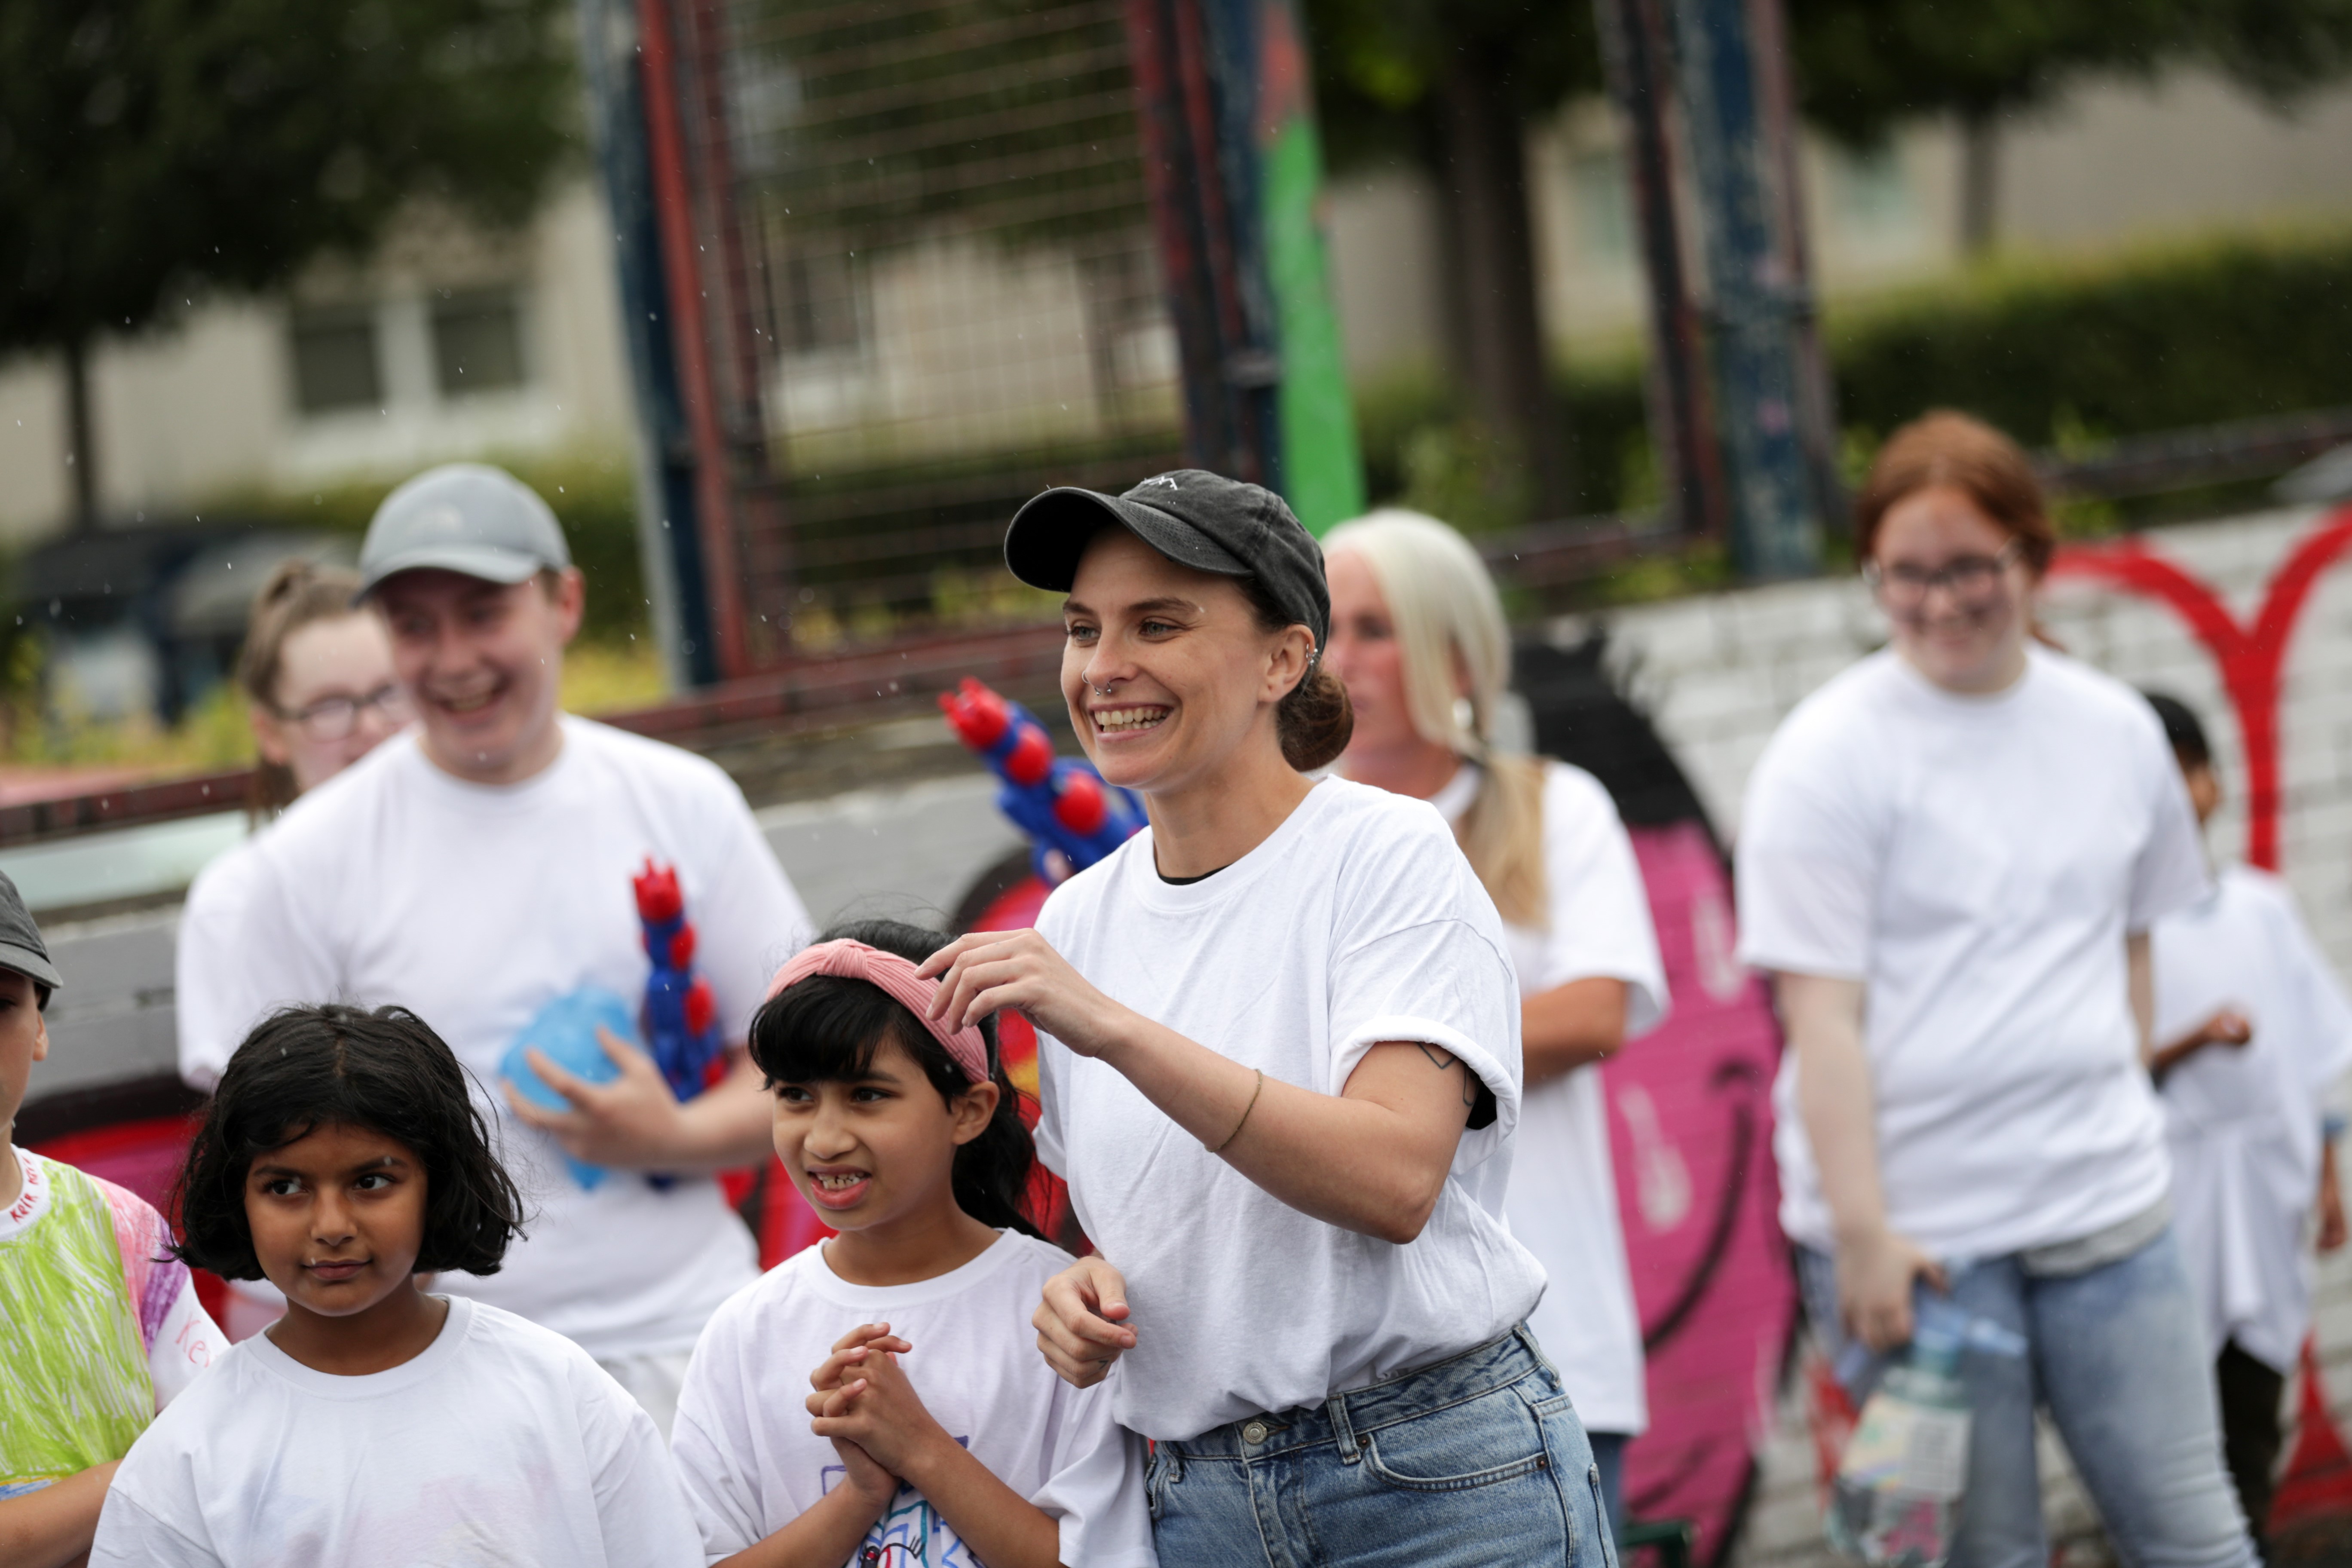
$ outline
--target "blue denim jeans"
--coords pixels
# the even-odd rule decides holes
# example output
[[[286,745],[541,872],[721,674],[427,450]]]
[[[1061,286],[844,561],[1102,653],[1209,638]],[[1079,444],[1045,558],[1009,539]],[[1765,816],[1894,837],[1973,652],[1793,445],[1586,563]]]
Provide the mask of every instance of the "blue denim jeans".
[[[1961,1307],[2023,1335],[2029,1348],[2023,1358],[1968,1351],[1960,1367],[1973,1411],[1967,1481],[1949,1568],[2047,1568],[2033,1424],[2037,1405],[2046,1405],[2126,1568],[2251,1568],[2256,1561],[2224,1463],[2212,1377],[2200,1317],[2169,1228],[2137,1252],[2079,1274],[2057,1277],[2029,1275],[2015,1257],[1991,1258],[1952,1272],[1950,1295]],[[1800,1274],[1809,1316],[1833,1360],[1843,1345],[1832,1258],[1801,1247]],[[1859,1404],[1874,1385],[1885,1361],[1876,1357],[1851,1394]]]
[[[1504,1563],[1564,1564],[1569,1568],[1617,1568],[1613,1545],[1602,1520],[1599,1478],[1584,1433],[1556,1373],[1523,1326],[1471,1352],[1371,1386],[1332,1396],[1319,1406],[1262,1415],[1188,1439],[1156,1443],[1146,1476],[1156,1546],[1162,1568],[1483,1568]]]

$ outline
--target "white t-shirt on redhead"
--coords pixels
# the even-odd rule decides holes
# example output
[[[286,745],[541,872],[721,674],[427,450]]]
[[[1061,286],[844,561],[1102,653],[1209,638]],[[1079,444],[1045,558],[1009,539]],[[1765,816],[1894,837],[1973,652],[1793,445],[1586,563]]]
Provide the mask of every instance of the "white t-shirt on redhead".
[[[2133,689],[2066,657],[2035,647],[2021,679],[1992,697],[1945,693],[1887,650],[1863,659],[1799,705],[1773,738],[1749,783],[1737,854],[1741,957],[1760,968],[1865,982],[1864,1035],[1875,1096],[1879,1163],[1890,1226],[1939,1258],[1981,1258],[2078,1239],[2129,1219],[2163,1200],[2169,1178],[2161,1111],[2142,1064],[2128,995],[2125,939],[2195,900],[2207,886],[2201,851],[2183,784],[2152,710]],[[1784,1228],[1798,1242],[1827,1250],[1834,1235],[1794,1098],[1796,1057],[1790,1054],[1775,1086]]]
[[[1537,1257],[1554,1286],[1528,1319],[1530,1327],[1560,1375],[1582,1423],[1591,1432],[1634,1435],[1648,1425],[1642,1335],[1622,1228],[1601,1079],[1598,1065],[1588,1065],[1525,1090],[1506,1210],[1514,1236]],[[1547,761],[1542,799],[1548,926],[1506,923],[1504,932],[1524,999],[1589,977],[1617,979],[1627,986],[1625,1037],[1629,1043],[1657,1026],[1668,1009],[1667,987],[1644,883],[1630,839],[1606,791],[1591,774],[1566,763]],[[1474,803],[1484,773],[1466,763],[1430,801],[1453,823]]]
[[[345,1376],[321,1373],[291,1359],[263,1333],[235,1345],[137,1440],[110,1486],[89,1560],[94,1568],[691,1568],[702,1562],[687,1502],[651,1420],[578,1346],[512,1315],[455,1299],[438,1335],[418,1356],[380,1373]]]
[[[1320,782],[1271,837],[1237,862],[1198,882],[1171,886],[1157,875],[1149,828],[1053,892],[1037,928],[1090,983],[1138,1012],[1272,1079],[1336,1096],[1371,1046],[1387,1041],[1429,1042],[1462,1058],[1495,1094],[1496,1121],[1465,1133],[1433,1215],[1418,1238],[1401,1246],[1338,1228],[1286,1205],[1204,1149],[1116,1071],[1041,1034],[1039,1153],[1067,1183],[1085,1233],[1125,1277],[1139,1340],[1110,1376],[1118,1421],[1150,1438],[1184,1438],[1253,1414],[1297,1407],[1450,1357],[1510,1331],[1542,1295],[1544,1272],[1502,1218],[1521,1096],[1518,1000],[1500,921],[1439,814],[1425,803],[1333,777]]]
[[[997,1479],[1057,1521],[1060,1562],[1076,1568],[1155,1568],[1139,1440],[1112,1420],[1108,1385],[1079,1390],[1062,1381],[1036,1352],[1031,1321],[1047,1279],[1071,1264],[1069,1256],[1044,1241],[1007,1232],[969,1263],[932,1279],[886,1287],[853,1285],[835,1274],[818,1246],[786,1259],[719,1309],[693,1354],[672,1435],[673,1453],[713,1564],[789,1525],[841,1482],[844,1469],[832,1442],[810,1432],[809,1377],[842,1335],[861,1323],[887,1323],[913,1347],[899,1363],[928,1412]],[[865,1543],[893,1568],[951,1568],[973,1561],[958,1533],[920,1492],[904,1485]]]
[[[331,1001],[408,1006],[442,1036],[471,1074],[500,1152],[527,1197],[527,1229],[495,1276],[440,1275],[436,1289],[495,1304],[564,1334],[604,1359],[689,1350],[712,1310],[757,1274],[753,1242],[711,1178],[681,1178],[660,1189],[637,1173],[615,1170],[591,1191],[568,1175],[554,1141],[508,1115],[496,1074],[509,1045],[546,1003],[587,985],[606,988],[635,1008],[649,971],[631,881],[648,858],[675,867],[698,942],[695,962],[716,993],[723,1034],[740,1040],[773,966],[808,939],[806,915],[734,784],[714,763],[662,743],[568,716],[557,761],[515,786],[479,786],[453,778],[425,759],[413,732],[394,739],[306,795],[252,842],[257,868],[241,941],[222,946],[240,968],[218,992],[230,1000],[210,1019],[183,1018],[183,1072],[218,1071],[251,1025],[278,1005]]]

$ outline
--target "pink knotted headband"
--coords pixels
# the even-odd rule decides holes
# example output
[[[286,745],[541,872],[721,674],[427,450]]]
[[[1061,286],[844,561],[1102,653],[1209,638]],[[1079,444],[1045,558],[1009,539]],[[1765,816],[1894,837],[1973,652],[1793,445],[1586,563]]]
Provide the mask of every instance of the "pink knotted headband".
[[[918,977],[917,965],[905,958],[847,938],[811,945],[784,964],[772,978],[765,994],[770,1000],[800,980],[821,975],[865,981],[877,986],[921,1021],[974,1084],[990,1080],[985,1040],[977,1026],[953,1028],[946,1019],[930,1019],[926,1016],[940,989],[939,982]]]

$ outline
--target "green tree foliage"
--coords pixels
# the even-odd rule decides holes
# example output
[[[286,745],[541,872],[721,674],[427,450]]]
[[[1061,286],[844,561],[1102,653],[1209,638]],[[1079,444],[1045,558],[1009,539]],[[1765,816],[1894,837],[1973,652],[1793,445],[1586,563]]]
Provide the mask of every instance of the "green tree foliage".
[[[2087,72],[2147,77],[2169,65],[2194,62],[2220,69],[2275,102],[2352,70],[2352,0],[1974,0],[1963,5],[1938,0],[1786,0],[1803,111],[1811,122],[1853,144],[1875,143],[1900,121],[1926,115],[1995,113],[2045,103]]]
[[[405,200],[429,195],[492,222],[523,217],[570,144],[572,71],[562,0],[8,0],[0,9],[0,352],[62,348],[75,367],[96,334],[147,327],[205,289],[252,290],[276,287],[325,249],[363,252]]]
[[[1385,157],[1404,156],[1435,164],[1440,154],[1436,101],[1449,63],[1464,61],[1482,79],[1498,104],[1523,124],[1552,111],[1573,94],[1601,90],[1601,60],[1590,4],[1537,5],[1517,0],[1306,0],[1305,11],[1313,41],[1318,114],[1328,155],[1335,170]]]

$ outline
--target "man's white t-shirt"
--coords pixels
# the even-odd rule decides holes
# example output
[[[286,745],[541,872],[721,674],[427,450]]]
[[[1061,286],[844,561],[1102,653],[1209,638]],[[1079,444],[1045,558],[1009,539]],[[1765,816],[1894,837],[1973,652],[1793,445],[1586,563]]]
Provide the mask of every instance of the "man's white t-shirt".
[[[1622,1229],[1601,1076],[1594,1063],[1525,1090],[1506,1207],[1513,1235],[1538,1258],[1552,1284],[1528,1323],[1562,1379],[1583,1425],[1594,1433],[1636,1435],[1648,1425],[1642,1334]],[[1591,774],[1564,763],[1546,761],[1541,805],[1549,928],[1505,922],[1505,935],[1523,1000],[1588,977],[1616,979],[1627,985],[1625,1038],[1629,1042],[1657,1026],[1668,1009],[1667,987],[1645,887],[1632,845],[1607,791]],[[1457,823],[1475,799],[1484,771],[1466,763],[1431,800],[1450,823]]]
[[[2158,1042],[2175,1040],[2226,1006],[2240,1011],[2252,1025],[2252,1037],[2242,1048],[2209,1045],[2173,1068],[2160,1089],[2172,1156],[2174,1225],[2214,1355],[2230,1340],[2278,1372],[2291,1373],[2310,1325],[2311,1266],[2305,1242],[2321,1166],[2321,1123],[2329,1091],[2352,1062],[2352,1006],[2313,942],[2283,881],[2263,871],[2238,866],[2221,871],[2210,896],[2158,921],[2153,932]]]
[[[496,1276],[442,1275],[437,1288],[500,1306],[569,1336],[603,1359],[688,1350],[716,1306],[756,1275],[754,1243],[710,1178],[681,1178],[660,1189],[637,1173],[615,1171],[590,1191],[570,1176],[552,1140],[508,1115],[496,1074],[508,1046],[547,1002],[593,984],[636,1004],[649,972],[631,881],[647,858],[675,866],[698,942],[695,963],[715,991],[724,1036],[741,1039],[773,967],[808,939],[807,917],[734,784],[714,764],[673,747],[568,716],[557,761],[528,782],[497,788],[463,783],[429,763],[413,733],[395,737],[306,795],[252,842],[258,867],[225,1012],[181,1017],[184,1072],[222,1063],[257,1019],[283,1004],[334,1001],[408,1006],[441,1035],[478,1081],[478,1100],[530,1209],[526,1230]]]
[[[1289,1207],[1211,1153],[1115,1070],[1040,1033],[1040,1156],[1066,1180],[1084,1232],[1125,1277],[1139,1341],[1109,1379],[1118,1421],[1150,1438],[1184,1438],[1258,1412],[1282,1412],[1443,1360],[1506,1333],[1533,1309],[1545,1286],[1541,1266],[1510,1234],[1502,1214],[1520,1106],[1519,1003],[1499,919],[1442,818],[1426,802],[1328,777],[1256,849],[1202,881],[1172,886],[1157,875],[1150,828],[1054,890],[1037,929],[1091,984],[1139,1013],[1273,1079],[1338,1096],[1369,1048],[1386,1041],[1427,1042],[1464,1060],[1495,1096],[1495,1122],[1465,1132],[1433,1213],[1418,1238],[1402,1246],[1339,1228]]]
[[[2125,939],[2197,899],[2206,886],[2202,855],[2184,786],[2152,709],[2131,689],[2068,658],[2034,647],[2021,679],[1991,697],[1946,693],[1887,650],[1860,660],[1800,704],[1771,740],[1749,783],[1736,855],[1741,958],[1759,968],[1864,982],[1864,1038],[1874,1089],[1880,1172],[1890,1226],[1939,1258],[1971,1260],[2084,1238],[2150,1209],[2166,1196],[2168,1170],[2161,1120],[2129,1008]],[[1782,1226],[1799,1243],[1828,1251],[1833,1232],[1795,1100],[1796,1055],[1789,1054],[1775,1087]]]
[[[260,1334],[233,1347],[139,1437],[110,1484],[90,1558],[92,1568],[473,1568],[484,1563],[554,1568],[682,1568],[702,1563],[687,1503],[651,1420],[578,1346],[524,1320],[462,1299],[452,1299],[443,1330],[420,1355],[383,1373],[339,1377],[301,1365]]]
[[[177,925],[174,995],[181,1076],[193,1088],[209,1094],[252,1018],[253,1009],[236,994],[249,967],[243,957],[251,902],[263,868],[255,837],[249,836],[215,856],[201,869],[189,889]]]
[[[804,1404],[813,1373],[842,1335],[862,1323],[886,1322],[913,1347],[898,1362],[929,1413],[996,1478],[1058,1521],[1060,1562],[1074,1568],[1155,1568],[1139,1441],[1113,1421],[1108,1385],[1079,1391],[1057,1377],[1036,1352],[1031,1322],[1045,1281],[1073,1260],[1048,1243],[1006,1232],[976,1258],[934,1279],[886,1287],[856,1286],[836,1276],[817,1246],[795,1254],[728,1301],[713,1318],[694,1354],[672,1435],[673,1451],[711,1563],[748,1548],[797,1519],[840,1482],[843,1466],[831,1440],[813,1435]],[[919,1491],[902,1486],[889,1511],[869,1533],[866,1544],[895,1568],[952,1568],[971,1562],[970,1550]]]

